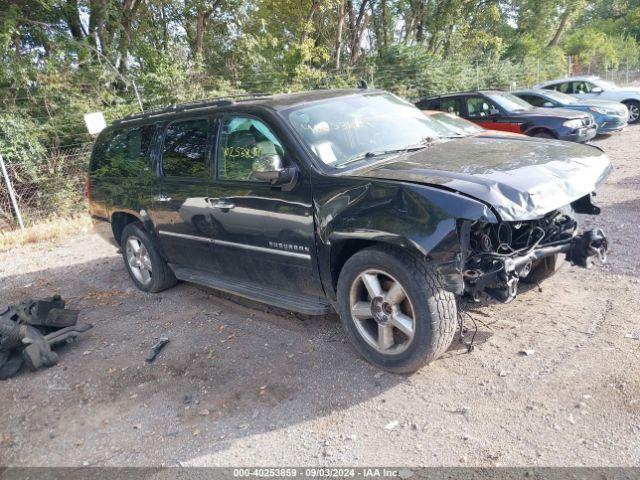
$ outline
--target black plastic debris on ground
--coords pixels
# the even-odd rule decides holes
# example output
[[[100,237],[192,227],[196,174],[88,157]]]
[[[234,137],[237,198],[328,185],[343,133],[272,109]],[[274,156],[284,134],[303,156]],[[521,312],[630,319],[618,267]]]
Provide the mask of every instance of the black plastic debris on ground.
[[[169,337],[161,337],[157,343],[151,348],[145,360],[148,364],[149,363],[153,362],[157,356],[164,347],[165,345],[169,343]]]
[[[65,302],[58,294],[52,297],[36,300],[31,299],[16,305],[10,305],[4,312],[0,313],[0,380],[4,380],[18,373],[24,363],[32,370],[55,365],[58,361],[58,355],[51,349],[56,345],[77,337],[82,333],[93,327],[88,324],[77,324],[79,311],[65,308]]]

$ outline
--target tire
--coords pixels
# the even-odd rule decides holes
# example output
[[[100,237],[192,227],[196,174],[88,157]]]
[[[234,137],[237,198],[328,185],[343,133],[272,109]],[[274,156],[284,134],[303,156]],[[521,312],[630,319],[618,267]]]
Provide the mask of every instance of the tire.
[[[634,124],[640,122],[640,101],[630,100],[622,103],[629,109],[629,119],[628,124]]]
[[[124,228],[121,239],[121,248],[125,265],[133,282],[140,290],[153,293],[159,292],[175,285],[177,281],[166,261],[162,258],[147,232],[138,223],[130,223]],[[142,272],[147,270],[148,276]]]
[[[368,361],[376,366],[394,373],[412,373],[442,355],[450,345],[455,333],[457,322],[457,312],[454,294],[444,291],[439,273],[420,258],[400,249],[384,247],[373,247],[359,251],[348,260],[340,272],[337,288],[338,312],[347,335],[359,353]],[[390,293],[398,282],[405,295],[401,302],[392,303]],[[379,294],[372,298],[370,287],[366,285],[364,279],[369,283],[374,276],[378,280]],[[392,334],[379,332],[389,332],[390,322]],[[404,325],[402,330],[395,325]],[[356,316],[363,317],[359,321]],[[372,318],[366,318],[370,313]]]
[[[556,254],[539,260],[533,265],[529,274],[520,281],[526,284],[538,284],[552,276],[557,272],[563,263],[563,259],[561,254]]]
[[[556,139],[556,137],[552,134],[550,132],[544,131],[538,131],[531,136],[537,138]]]

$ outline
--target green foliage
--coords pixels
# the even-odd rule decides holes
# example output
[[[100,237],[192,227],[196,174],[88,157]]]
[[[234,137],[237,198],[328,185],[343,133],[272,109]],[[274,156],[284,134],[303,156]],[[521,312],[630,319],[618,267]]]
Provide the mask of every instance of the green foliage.
[[[25,165],[25,168],[15,169],[18,174],[16,180],[25,183],[37,179],[39,167],[46,162],[46,150],[43,146],[41,140],[38,135],[38,130],[36,124],[31,120],[23,116],[16,112],[7,112],[0,114],[0,153],[8,165]]]

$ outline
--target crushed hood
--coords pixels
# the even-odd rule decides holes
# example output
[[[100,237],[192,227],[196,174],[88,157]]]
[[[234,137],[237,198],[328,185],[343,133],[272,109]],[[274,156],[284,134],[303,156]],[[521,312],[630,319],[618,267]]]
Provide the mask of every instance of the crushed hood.
[[[503,221],[520,221],[536,219],[551,211],[562,207],[594,191],[610,173],[612,167],[607,157],[598,149],[591,146],[553,140],[534,139],[527,137],[493,137],[474,136],[437,143],[420,151],[402,154],[347,172],[341,175],[397,180],[439,186],[471,196],[493,207]]]

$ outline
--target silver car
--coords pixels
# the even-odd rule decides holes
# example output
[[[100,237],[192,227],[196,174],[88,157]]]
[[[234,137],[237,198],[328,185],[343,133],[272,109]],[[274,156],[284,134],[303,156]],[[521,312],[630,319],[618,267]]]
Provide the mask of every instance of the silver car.
[[[545,82],[535,86],[534,88],[539,88],[553,90],[572,95],[580,99],[593,99],[610,100],[622,103],[626,105],[629,111],[628,124],[637,123],[640,119],[640,88],[626,88],[620,87],[611,82],[602,79],[596,76],[577,76],[563,79],[559,79]]]

